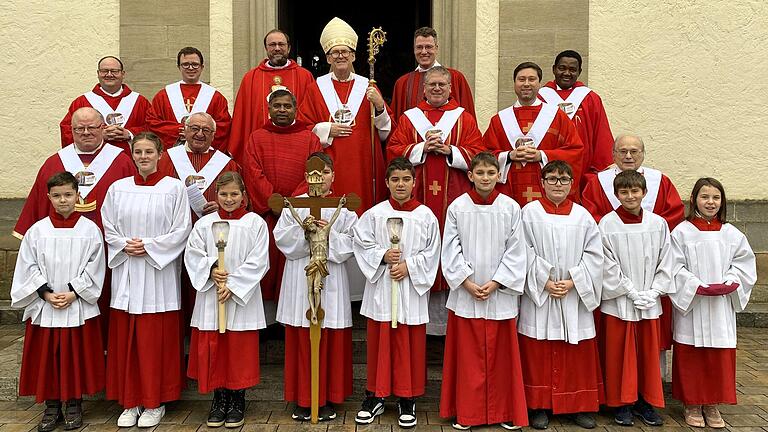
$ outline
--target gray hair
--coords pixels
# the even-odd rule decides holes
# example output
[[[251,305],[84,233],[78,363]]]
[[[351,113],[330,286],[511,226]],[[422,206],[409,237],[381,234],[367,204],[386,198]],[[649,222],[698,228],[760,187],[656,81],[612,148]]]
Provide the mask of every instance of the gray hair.
[[[616,136],[613,146],[612,150],[615,151],[618,145],[622,140],[627,139],[633,139],[637,140],[640,144],[642,148],[642,152],[645,153],[645,147],[643,139],[639,135],[628,133],[623,133]]]
[[[103,125],[105,121],[103,116],[100,112],[95,109],[91,107],[82,107],[73,112],[71,124],[74,128],[76,120],[79,120],[79,118],[87,113],[91,115],[95,115]]]
[[[448,80],[449,85],[453,79],[452,78],[450,71],[446,68],[442,66],[435,66],[425,71],[424,81],[426,82],[429,76],[435,74],[439,74],[445,76]]]
[[[216,123],[213,117],[209,114],[205,112],[196,112],[191,114],[186,118],[185,122],[185,126],[188,126],[190,121],[193,117],[203,117],[211,126],[212,124],[212,128],[215,132],[216,128]]]

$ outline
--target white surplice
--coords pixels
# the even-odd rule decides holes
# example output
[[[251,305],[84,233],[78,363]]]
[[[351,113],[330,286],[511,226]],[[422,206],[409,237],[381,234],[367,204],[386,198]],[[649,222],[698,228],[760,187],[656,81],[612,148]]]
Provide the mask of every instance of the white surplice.
[[[255,213],[247,213],[239,219],[227,219],[229,226],[229,233],[225,250],[225,258],[224,269],[228,272],[227,285],[232,294],[226,305],[227,330],[238,331],[257,330],[267,327],[261,293],[260,282],[269,267],[268,250],[268,228],[265,221]],[[184,256],[184,264],[193,286],[197,292],[190,326],[203,331],[218,330],[218,296],[214,281],[210,277],[211,269],[218,259],[218,251],[212,229],[212,223],[222,220],[217,211],[205,216],[198,220],[189,236]]]
[[[177,179],[165,176],[154,186],[136,185],[132,176],[117,181],[110,186],[101,209],[106,241],[108,248],[107,264],[112,270],[112,294],[110,307],[134,314],[174,311],[180,309],[180,276],[182,256],[191,227],[191,218],[185,185]],[[135,237],[142,239],[147,254],[141,256],[128,256],[124,250],[128,240]]]
[[[101,232],[97,225],[85,217],[80,217],[73,228],[55,228],[52,224],[50,218],[46,217],[33,225],[26,233],[19,248],[11,289],[12,307],[24,308],[23,321],[30,319],[32,324],[50,328],[75,327],[83,325],[86,320],[99,315],[98,300],[101,294],[106,268],[103,242]],[[56,309],[38,296],[37,289],[46,284],[56,293],[67,293],[70,284],[79,297],[66,309]]]
[[[383,263],[383,257],[391,245],[387,222],[387,218],[398,217],[403,219],[402,233],[400,237],[401,260],[407,263],[409,275],[399,282],[399,293],[397,305],[397,322],[409,325],[425,324],[429,321],[428,308],[429,293],[437,274],[440,255],[440,233],[437,219],[428,207],[421,205],[411,211],[395,210],[387,199],[365,212],[353,229],[355,257],[362,272],[367,277],[360,314],[376,321],[385,322],[391,320],[392,284],[388,264]]]
[[[450,288],[447,307],[460,317],[502,320],[514,318],[518,315],[519,297],[524,291],[527,261],[527,249],[521,226],[521,211],[519,206],[512,198],[500,193],[490,205],[475,204],[469,194],[465,193],[452,202],[447,210],[442,243],[441,266],[443,274]],[[501,284],[500,288],[492,292],[487,300],[477,301],[461,284],[468,278],[479,286],[493,280]]]
[[[701,231],[687,220],[675,227],[671,235],[675,261],[673,273],[677,292],[669,295],[675,308],[674,315],[674,340],[681,343],[698,347],[725,348],[735,348],[737,339],[736,334],[736,313],[744,310],[749,300],[752,289],[757,279],[755,256],[744,234],[730,224],[724,224],[719,231]],[[726,283],[737,282],[740,287],[730,294],[717,296],[696,295],[697,288],[702,285]]]
[[[657,318],[663,313],[659,297],[654,306],[646,310],[636,309],[633,301],[626,296],[631,292],[640,292],[653,290],[663,295],[674,291],[671,275],[673,260],[669,230],[666,221],[661,217],[649,211],[642,211],[642,222],[625,224],[617,213],[613,211],[604,217],[598,225],[601,233],[605,260],[604,265],[601,311],[625,321],[634,321]]]
[[[538,200],[526,205],[522,211],[522,224],[528,246],[528,273],[526,283],[526,294],[522,297],[518,325],[519,333],[538,340],[561,340],[575,345],[582,340],[594,338],[596,333],[592,311],[599,307],[601,296],[603,261],[603,254],[599,230],[591,215],[581,206],[574,203],[569,215],[548,214]],[[571,279],[575,285],[562,299],[552,298],[544,287],[549,279],[554,280]]]
[[[277,310],[277,322],[295,327],[309,327],[310,323],[306,316],[306,312],[309,308],[307,280],[304,268],[308,265],[310,256],[309,243],[305,238],[303,228],[296,222],[289,209],[284,209],[273,231],[276,245],[286,257]],[[358,219],[356,213],[342,209],[329,234],[329,243],[327,269],[329,274],[325,279],[321,295],[321,304],[326,313],[322,324],[323,328],[339,329],[352,327],[352,317],[349,280],[345,262],[353,256],[352,229]],[[330,221],[336,208],[323,208],[320,213],[323,220]],[[309,214],[309,208],[296,208],[297,213],[303,221]]]

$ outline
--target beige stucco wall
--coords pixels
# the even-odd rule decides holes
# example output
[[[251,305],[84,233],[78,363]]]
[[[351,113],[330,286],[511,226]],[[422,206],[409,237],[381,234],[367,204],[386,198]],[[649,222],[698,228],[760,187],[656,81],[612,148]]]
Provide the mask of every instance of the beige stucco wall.
[[[644,137],[648,149],[646,162],[671,176],[683,196],[689,195],[692,184],[699,176],[713,176],[723,181],[730,199],[768,199],[768,189],[762,180],[768,166],[768,153],[765,149],[768,135],[768,81],[764,77],[768,68],[766,49],[768,45],[768,3],[763,0],[720,1],[716,0],[683,1],[667,0],[601,0],[590,2],[590,46],[589,83],[603,98],[614,134],[624,131],[636,132]]]
[[[233,76],[234,60],[233,19],[233,0],[210,0],[209,7],[209,18],[210,46],[216,48],[210,50],[209,59],[210,84],[218,89],[228,101],[231,113],[235,101]]]
[[[93,86],[96,81],[96,63],[102,55],[119,53],[119,0],[82,0],[76,1],[54,0],[45,1],[3,0],[0,10],[0,38],[3,48],[3,58],[0,62],[0,93],[2,100],[0,107],[0,145],[3,151],[3,166],[0,178],[0,198],[19,197],[25,196],[33,181],[38,168],[46,158],[60,147],[59,123],[72,99]]]

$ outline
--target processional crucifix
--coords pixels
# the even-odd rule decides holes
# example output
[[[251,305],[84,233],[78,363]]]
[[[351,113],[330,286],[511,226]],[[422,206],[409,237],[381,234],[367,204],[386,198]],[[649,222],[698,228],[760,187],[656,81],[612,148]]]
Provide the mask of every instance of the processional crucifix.
[[[278,194],[273,194],[268,201],[268,205],[276,214],[280,214],[284,208],[288,208],[296,221],[303,229],[310,248],[310,262],[305,268],[309,306],[306,315],[310,325],[311,371],[311,423],[318,423],[319,401],[319,356],[322,324],[325,314],[321,302],[321,293],[325,277],[328,275],[327,265],[330,229],[344,207],[354,212],[361,204],[360,198],[353,193],[340,197],[321,197],[323,180],[322,175],[326,163],[317,157],[311,157],[306,164],[307,183],[309,188],[308,197],[286,198]],[[324,227],[317,223],[321,218],[322,208],[337,208],[332,217]],[[310,208],[310,215],[302,220],[296,211],[295,208]]]

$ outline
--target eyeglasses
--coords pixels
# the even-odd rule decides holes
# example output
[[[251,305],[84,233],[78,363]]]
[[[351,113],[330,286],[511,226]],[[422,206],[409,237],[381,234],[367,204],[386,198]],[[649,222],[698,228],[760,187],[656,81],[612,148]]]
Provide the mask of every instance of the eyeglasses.
[[[342,58],[348,58],[353,51],[346,50],[344,51],[332,51],[329,53],[332,58],[336,59],[341,57]]]
[[[198,126],[187,126],[187,129],[193,133],[194,134],[200,133],[201,132],[205,135],[210,135],[212,134],[216,131],[214,130],[206,127],[202,128]]]
[[[99,124],[101,125],[83,126],[73,127],[73,131],[78,134],[82,134],[88,132],[89,130],[94,132],[102,128],[104,124]]]
[[[415,51],[425,51],[430,52],[435,50],[436,46],[434,45],[418,45],[414,46]]]
[[[558,182],[562,185],[568,185],[572,183],[573,179],[571,177],[567,177],[563,176],[565,177],[547,177],[543,180],[549,185],[556,185]]]
[[[202,65],[199,63],[194,63],[186,62],[180,64],[180,67],[189,70],[194,70],[199,69]]]
[[[115,76],[121,73],[123,69],[98,69],[98,73],[105,76],[110,74]]]
[[[452,84],[448,83],[441,83],[437,82],[435,83],[424,83],[425,87],[430,88],[445,88],[450,86]]]
[[[633,157],[635,157],[644,152],[640,150],[634,149],[630,150],[616,150],[613,152],[623,157],[629,154]]]
[[[275,47],[284,48],[288,46],[288,44],[287,43],[279,42],[274,42],[267,44],[268,49],[269,48],[277,48]]]

